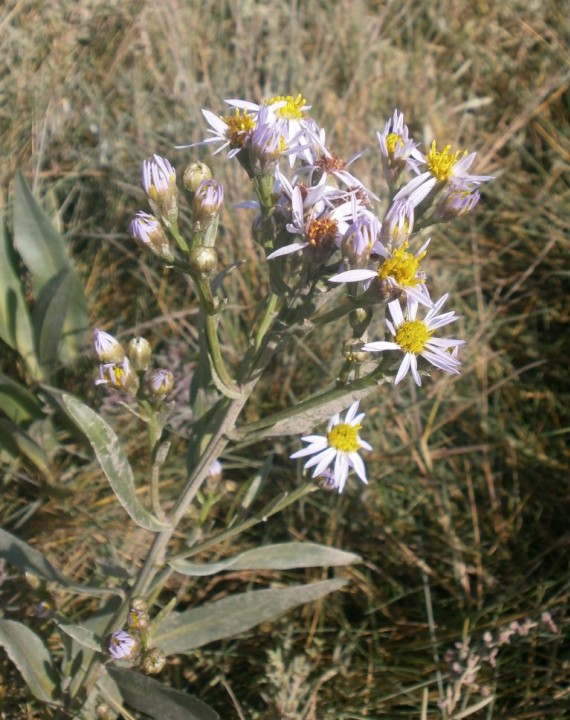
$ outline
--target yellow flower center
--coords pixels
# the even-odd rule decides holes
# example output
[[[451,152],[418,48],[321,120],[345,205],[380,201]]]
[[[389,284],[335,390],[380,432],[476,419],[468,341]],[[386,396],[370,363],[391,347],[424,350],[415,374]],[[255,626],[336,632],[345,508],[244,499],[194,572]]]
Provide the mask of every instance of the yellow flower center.
[[[405,143],[403,138],[400,134],[396,133],[389,133],[386,139],[386,144],[389,155],[393,157],[397,148],[400,147],[404,147]]]
[[[334,238],[338,229],[338,225],[336,221],[330,218],[326,218],[322,219],[315,219],[311,221],[307,230],[307,239],[310,245],[316,247],[321,247],[331,242]]]
[[[255,118],[246,111],[242,111],[236,108],[234,113],[220,118],[228,125],[227,136],[232,148],[239,148],[243,147],[247,139],[255,127]]]
[[[420,354],[424,349],[426,344],[433,333],[429,331],[424,321],[414,320],[412,321],[405,321],[396,333],[395,340],[405,352],[410,352],[416,355]]]
[[[303,117],[302,107],[304,107],[307,103],[307,102],[300,93],[295,98],[291,96],[275,96],[264,101],[266,105],[270,106],[276,103],[284,102],[285,104],[278,108],[276,112],[278,117],[288,120],[297,120]]]
[[[345,453],[356,452],[360,447],[358,436],[358,431],[361,427],[361,424],[353,425],[341,423],[331,429],[327,436],[329,444],[337,450]]]
[[[400,247],[394,250],[391,258],[387,258],[379,269],[378,274],[381,279],[385,280],[389,277],[393,278],[400,286],[415,286],[425,281],[421,278],[416,277],[420,269],[420,262],[426,255],[425,251],[417,257],[407,251],[408,243],[404,242]]]
[[[120,364],[114,364],[114,365],[103,368],[103,373],[104,377],[111,386],[115,388],[122,388],[126,385],[127,377],[124,367]]]
[[[427,166],[431,173],[440,181],[447,181],[452,174],[453,168],[459,159],[467,154],[466,150],[462,152],[459,149],[452,154],[450,145],[445,146],[441,152],[437,151],[436,142],[434,139],[427,157]]]

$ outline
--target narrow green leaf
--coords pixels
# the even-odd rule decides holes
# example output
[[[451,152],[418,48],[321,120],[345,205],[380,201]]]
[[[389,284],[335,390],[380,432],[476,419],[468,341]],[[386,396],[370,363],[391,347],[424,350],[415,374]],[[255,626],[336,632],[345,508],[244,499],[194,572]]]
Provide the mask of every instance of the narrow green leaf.
[[[171,563],[171,567],[181,574],[193,576],[206,576],[215,574],[225,570],[284,570],[298,568],[329,566],[342,566],[354,563],[361,562],[361,558],[357,555],[322,545],[310,543],[292,542],[261,547],[243,553],[234,557],[216,563],[206,564],[198,564],[183,560],[178,560]]]
[[[117,685],[125,703],[142,712],[155,720],[219,720],[219,715],[207,705],[200,700],[190,695],[163,685],[156,680],[132,670],[109,666],[107,672]]]
[[[24,359],[28,371],[34,380],[41,380],[42,373],[35,354],[32,325],[30,316],[21,279],[18,270],[18,265],[5,219],[2,215],[0,219],[0,338],[13,349],[17,350]]]
[[[70,267],[63,241],[51,222],[33,196],[26,183],[22,174],[18,171],[15,180],[13,218],[14,226],[14,244],[23,261],[32,275],[34,292],[37,297],[45,284],[62,270]]]
[[[34,327],[35,344],[39,361],[48,373],[54,370],[58,359],[58,348],[61,340],[66,310],[70,302],[71,288],[71,272],[67,269],[63,269],[46,283],[42,289],[35,304],[32,319]]]
[[[0,448],[4,450],[16,460],[22,454],[48,479],[52,479],[53,475],[48,456],[40,446],[23,430],[18,426],[8,420],[0,419]]]
[[[17,424],[22,424],[41,419],[45,417],[41,404],[35,395],[22,385],[0,372],[0,408],[11,421]]]
[[[38,699],[47,703],[52,702],[56,699],[58,688],[58,677],[53,665],[49,651],[40,638],[31,630],[24,625],[15,621],[0,619],[0,643],[20,672],[32,694]]]
[[[63,394],[62,399],[69,415],[86,435],[96,455],[98,461],[120,503],[132,519],[141,527],[150,531],[159,532],[170,527],[159,521],[141,504],[136,496],[134,476],[128,460],[122,450],[118,439],[111,427],[90,408],[71,396]]]
[[[344,579],[335,579],[310,584],[277,589],[264,590],[235,595],[213,603],[179,613],[172,613],[152,638],[153,645],[161,648],[167,655],[186,652],[214,641],[238,635],[263,622],[274,619],[289,610],[302,604],[316,600],[344,586],[348,581]]]
[[[29,572],[47,581],[54,581],[64,585],[68,583],[67,578],[61,573],[37,550],[7,531],[0,528],[0,557],[4,557],[8,562],[14,565],[24,572]]]

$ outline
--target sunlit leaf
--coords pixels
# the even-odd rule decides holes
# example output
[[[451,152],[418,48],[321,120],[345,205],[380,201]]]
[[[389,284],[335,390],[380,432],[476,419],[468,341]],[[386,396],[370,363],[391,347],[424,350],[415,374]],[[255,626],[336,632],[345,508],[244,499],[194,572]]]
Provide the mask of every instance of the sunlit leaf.
[[[150,531],[159,532],[168,528],[166,524],[159,521],[141,504],[136,495],[134,476],[130,465],[112,428],[95,412],[75,398],[68,395],[63,395],[62,400],[70,416],[86,435],[96,455],[98,461],[111,487],[120,503],[132,519],[141,527]]]
[[[127,704],[156,720],[219,720],[219,715],[199,699],[175,689],[163,685],[159,682],[136,671],[109,666],[107,670],[111,678],[115,681],[124,700]]]
[[[206,564],[193,563],[183,560],[174,561],[170,564],[176,571],[186,575],[195,576],[208,576],[226,570],[284,570],[296,568],[331,566],[342,566],[360,562],[361,558],[357,555],[322,545],[310,543],[291,542],[260,547],[216,563]]]
[[[44,702],[52,702],[56,699],[58,688],[58,680],[49,651],[40,638],[31,630],[21,623],[12,620],[0,619],[0,643],[20,672],[30,691],[36,698]]]
[[[344,579],[335,579],[306,585],[299,585],[291,587],[250,592],[228,597],[216,602],[182,612],[171,614],[158,630],[153,639],[153,644],[159,647],[167,654],[183,653],[211,642],[240,634],[263,622],[274,619],[292,608],[320,598],[344,586],[348,581]]]

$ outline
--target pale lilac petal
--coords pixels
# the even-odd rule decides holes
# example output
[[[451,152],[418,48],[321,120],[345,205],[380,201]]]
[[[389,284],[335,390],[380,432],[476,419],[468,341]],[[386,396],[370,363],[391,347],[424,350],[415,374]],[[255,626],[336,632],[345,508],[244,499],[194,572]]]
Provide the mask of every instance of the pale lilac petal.
[[[411,353],[405,353],[394,382],[395,385],[399,384],[404,377],[407,373],[410,367],[411,361],[411,357],[412,357]]]

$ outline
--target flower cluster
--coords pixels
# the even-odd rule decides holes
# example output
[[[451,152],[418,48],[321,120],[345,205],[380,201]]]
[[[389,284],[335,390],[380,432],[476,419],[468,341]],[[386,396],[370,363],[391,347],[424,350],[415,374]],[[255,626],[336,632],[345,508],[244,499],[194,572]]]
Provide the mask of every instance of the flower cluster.
[[[150,345],[146,339],[141,337],[133,338],[129,343],[126,351],[118,340],[110,334],[98,329],[93,330],[94,348],[100,362],[98,378],[94,381],[96,385],[105,385],[127,395],[135,396],[139,393],[141,377],[144,381],[143,389],[145,398],[149,400],[154,406],[160,405],[172,392],[175,379],[170,371],[160,368],[149,371],[152,357]]]
[[[138,662],[140,669],[146,674],[158,674],[163,668],[166,661],[165,653],[157,647],[148,647],[148,632],[150,620],[148,603],[142,597],[136,596],[131,602],[125,627],[112,633],[108,640],[107,651],[110,658],[116,661]]]
[[[458,319],[453,311],[442,312],[448,293],[435,301],[430,295],[424,263],[430,244],[430,238],[417,239],[420,231],[438,222],[446,222],[473,210],[480,198],[479,187],[492,177],[470,173],[477,154],[453,149],[448,145],[439,150],[435,139],[426,153],[422,152],[398,109],[387,120],[383,130],[377,133],[380,160],[388,192],[383,215],[376,209],[379,198],[349,168],[363,153],[359,153],[345,162],[327,147],[326,134],[309,114],[310,107],[302,95],[272,97],[257,103],[234,99],[226,100],[230,110],[220,117],[209,110],[202,111],[209,126],[209,137],[195,145],[219,145],[214,154],[227,149],[228,158],[236,158],[253,180],[258,199],[241,206],[260,210],[253,227],[265,229],[259,235],[269,262],[278,264],[277,293],[294,295],[294,289],[318,281],[331,289],[344,283],[355,309],[365,310],[364,319],[352,324],[352,337],[342,343],[346,363],[356,366],[371,359],[375,353],[398,352],[402,357],[393,379],[396,385],[409,373],[418,387],[422,382],[420,363],[456,375],[460,370],[458,351],[464,341],[436,336],[438,330]],[[326,436],[312,435],[301,438],[310,445],[293,454],[293,458],[311,456],[304,466],[327,487],[342,491],[351,468],[364,483],[367,476],[358,451],[372,448],[357,436],[363,414],[358,414],[358,403],[351,405],[342,423],[337,413],[330,421]],[[368,329],[374,307],[388,306],[384,324],[391,338],[368,339]],[[270,214],[273,231],[270,239],[267,235],[267,219]]]

